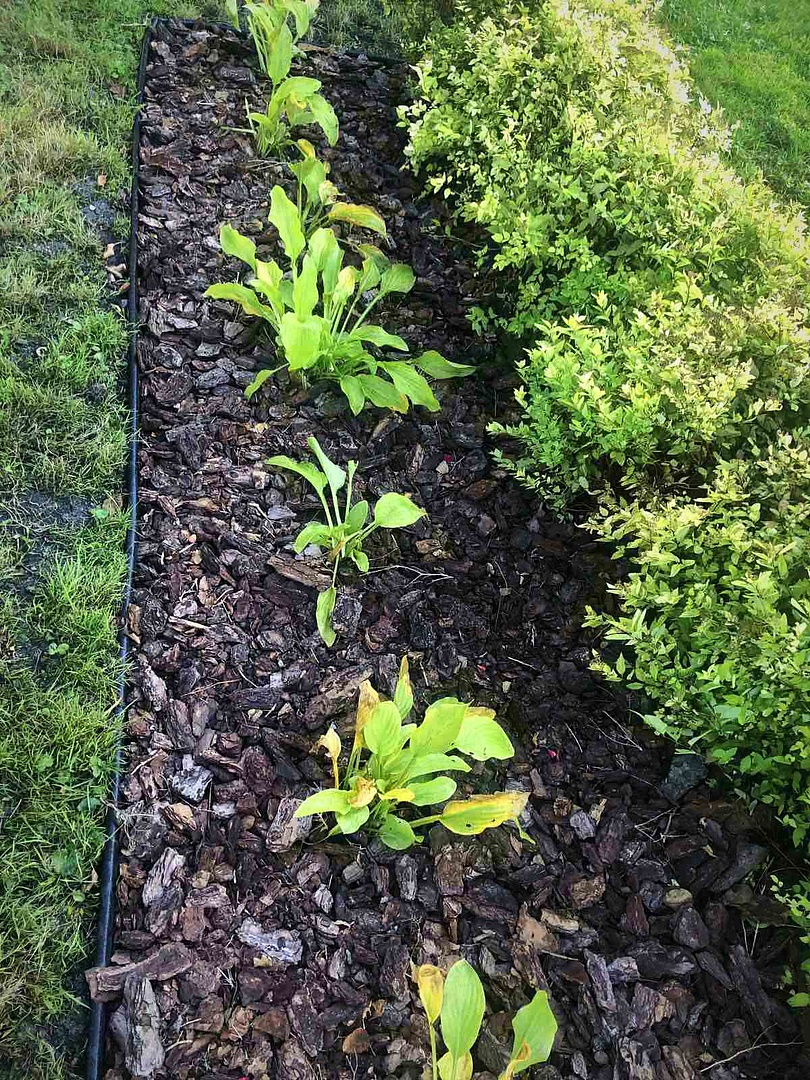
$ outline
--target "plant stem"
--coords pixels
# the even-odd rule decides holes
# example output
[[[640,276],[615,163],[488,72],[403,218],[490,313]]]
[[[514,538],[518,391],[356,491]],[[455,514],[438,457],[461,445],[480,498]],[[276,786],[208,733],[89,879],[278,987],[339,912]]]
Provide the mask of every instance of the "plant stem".
[[[435,1028],[433,1024],[429,1022],[429,1032],[431,1049],[432,1067],[432,1080],[438,1080],[437,1059],[437,1052]]]

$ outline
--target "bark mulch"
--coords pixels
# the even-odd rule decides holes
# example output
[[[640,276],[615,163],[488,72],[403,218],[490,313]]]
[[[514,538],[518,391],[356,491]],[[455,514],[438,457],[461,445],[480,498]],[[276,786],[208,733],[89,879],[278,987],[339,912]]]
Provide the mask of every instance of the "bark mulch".
[[[227,32],[162,23],[152,45],[143,112],[140,247],[142,413],[140,562],[130,624],[136,659],[127,732],[116,948],[112,966],[87,973],[93,997],[112,1002],[108,1079],[151,1075],[189,1080],[421,1077],[428,1043],[408,965],[466,957],[483,976],[490,1012],[475,1062],[483,1078],[502,1070],[511,1014],[539,988],[550,990],[560,1025],[557,1052],[532,1074],[545,1080],[687,1080],[810,1076],[794,1016],[777,989],[791,940],[782,929],[744,929],[741,915],[770,910],[746,882],[753,870],[767,881],[767,852],[739,804],[713,800],[698,768],[627,721],[627,705],[588,675],[589,643],[579,627],[585,602],[602,602],[605,556],[582,534],[542,516],[532,496],[492,465],[484,427],[511,393],[463,316],[473,286],[464,248],[432,224],[441,209],[415,201],[416,184],[405,170],[394,108],[407,94],[408,69],[313,50],[300,69],[321,78],[342,123],[337,149],[320,148],[349,198],[374,205],[390,224],[389,254],[414,265],[419,282],[384,321],[417,347],[436,348],[455,361],[481,361],[482,376],[442,386],[443,412],[394,416],[372,409],[353,419],[333,391],[274,381],[250,404],[242,392],[271,346],[228,305],[203,299],[207,284],[235,276],[216,244],[219,224],[228,220],[275,249],[266,216],[271,185],[288,181],[283,165],[258,160],[242,127],[245,98],[258,105],[263,97],[244,45]],[[507,827],[466,840],[434,827],[423,844],[401,854],[363,843],[324,841],[315,824],[292,820],[295,802],[328,781],[325,762],[310,749],[331,722],[349,734],[358,684],[367,677],[390,695],[401,656],[408,653],[420,707],[446,693],[496,707],[518,750],[513,761],[475,768],[476,791],[518,788],[531,792],[525,824],[532,846]],[[274,452],[299,453],[312,433],[337,460],[360,459],[360,488],[373,497],[391,489],[412,494],[430,515],[412,529],[379,539],[367,578],[344,581],[337,646],[327,651],[315,632],[314,601],[324,566],[292,554],[292,539],[317,508],[298,481],[265,465]]]

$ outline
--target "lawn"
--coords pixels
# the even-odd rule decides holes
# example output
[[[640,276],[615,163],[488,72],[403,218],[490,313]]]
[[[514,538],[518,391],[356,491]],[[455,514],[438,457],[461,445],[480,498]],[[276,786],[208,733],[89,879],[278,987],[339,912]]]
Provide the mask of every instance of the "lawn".
[[[121,403],[127,331],[114,297],[125,285],[122,251],[128,228],[125,195],[129,182],[128,156],[138,52],[145,14],[159,6],[139,0],[72,0],[62,3],[8,3],[0,7],[0,1075],[59,1078],[76,1071],[83,1038],[84,1012],[74,996],[92,938],[96,888],[95,869],[102,842],[103,805],[113,759],[117,651],[115,619],[125,567],[122,545],[126,524],[120,501],[126,418]],[[163,4],[161,10],[192,14],[190,5]],[[107,273],[105,261],[121,269]]]
[[[731,123],[738,125],[734,138],[733,160],[736,170],[749,178],[758,168],[777,191],[806,205],[810,204],[810,2],[806,0],[664,0],[660,12],[676,42],[689,46],[691,71],[701,92],[712,103],[720,103]]]

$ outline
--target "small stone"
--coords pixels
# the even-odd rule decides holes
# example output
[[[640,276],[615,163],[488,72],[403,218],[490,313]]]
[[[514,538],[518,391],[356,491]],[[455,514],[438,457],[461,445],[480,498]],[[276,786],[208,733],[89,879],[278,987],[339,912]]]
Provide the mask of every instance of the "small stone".
[[[701,756],[692,753],[680,754],[676,753],[673,757],[667,778],[661,788],[662,793],[673,802],[677,802],[690,790],[699,784],[706,776],[706,766]]]
[[[692,893],[689,890],[681,888],[671,888],[665,892],[663,899],[665,905],[671,908],[678,908],[691,903],[693,899]]]
[[[194,764],[192,755],[184,755],[182,761],[182,770],[171,781],[171,787],[176,793],[189,802],[198,803],[202,800],[212,780],[212,772],[203,766]]]
[[[477,531],[480,536],[485,538],[491,535],[497,528],[496,522],[488,515],[484,514],[479,519],[477,525]]]
[[[258,950],[263,957],[283,966],[297,963],[302,959],[303,945],[299,932],[282,929],[268,932],[264,932],[257,920],[246,918],[237,931],[237,937],[244,943]]]
[[[710,934],[702,918],[692,906],[683,906],[675,917],[675,924],[673,930],[674,940],[688,949],[697,950],[706,948],[710,942]]]
[[[587,812],[580,810],[576,810],[571,816],[569,820],[569,824],[579,839],[583,841],[594,837],[596,833],[596,824]]]

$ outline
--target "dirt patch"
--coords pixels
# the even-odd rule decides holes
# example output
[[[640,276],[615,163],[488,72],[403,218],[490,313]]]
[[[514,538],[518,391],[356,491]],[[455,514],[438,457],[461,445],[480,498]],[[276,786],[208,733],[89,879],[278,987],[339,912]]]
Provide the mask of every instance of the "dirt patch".
[[[480,376],[441,389],[443,412],[399,417],[371,410],[354,419],[328,387],[302,392],[281,381],[251,404],[242,395],[259,365],[273,362],[269,345],[228,306],[202,298],[207,284],[233,276],[215,241],[220,222],[228,220],[274,249],[266,214],[272,183],[287,182],[284,167],[255,159],[249,138],[230,130],[243,124],[244,102],[261,100],[244,46],[228,34],[163,25],[152,48],[142,127],[140,561],[130,628],[136,652],[124,785],[117,945],[113,967],[89,973],[93,995],[112,1002],[109,1080],[133,1074],[198,1079],[422,1076],[428,1039],[408,965],[466,957],[483,976],[490,1010],[476,1065],[494,1075],[502,1069],[510,1015],[538,989],[550,989],[561,1029],[552,1064],[533,1070],[541,1078],[689,1080],[711,1065],[710,1079],[808,1075],[794,1017],[776,992],[790,938],[773,928],[746,938],[740,915],[767,906],[743,881],[767,859],[739,805],[711,800],[699,774],[671,765],[671,750],[626,723],[627,707],[591,678],[581,616],[586,601],[603,602],[604,557],[584,535],[542,516],[531,496],[491,465],[484,428],[509,390],[463,316],[471,277],[461,246],[430,225],[441,209],[415,200],[416,185],[404,170],[394,106],[406,96],[408,71],[313,51],[303,69],[321,79],[342,123],[331,176],[352,200],[374,204],[390,225],[389,254],[415,266],[418,286],[386,317],[385,327],[459,362],[480,361]],[[424,844],[400,854],[371,845],[329,841],[290,823],[294,803],[328,781],[324,763],[310,749],[331,721],[348,733],[358,684],[368,676],[389,695],[403,654],[408,653],[420,706],[447,692],[494,707],[519,750],[512,762],[474,770],[475,790],[521,789],[531,793],[525,824],[533,845],[507,827],[464,841],[434,826]],[[343,582],[337,645],[328,651],[315,632],[315,560],[294,558],[291,540],[317,509],[304,488],[264,464],[273,453],[300,451],[313,433],[334,458],[360,460],[359,487],[370,496],[393,490],[411,494],[429,513],[414,529],[383,538],[372,550],[372,574]]]

